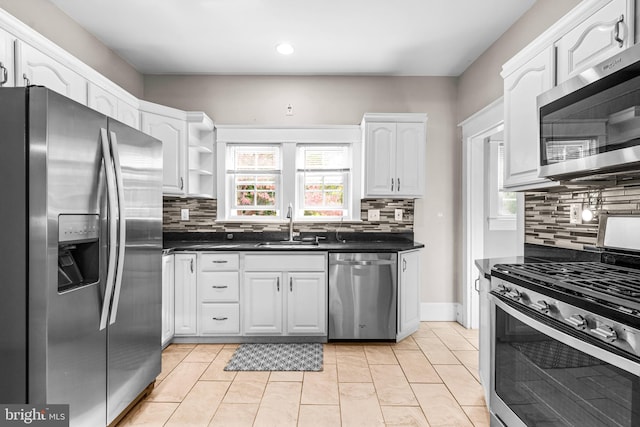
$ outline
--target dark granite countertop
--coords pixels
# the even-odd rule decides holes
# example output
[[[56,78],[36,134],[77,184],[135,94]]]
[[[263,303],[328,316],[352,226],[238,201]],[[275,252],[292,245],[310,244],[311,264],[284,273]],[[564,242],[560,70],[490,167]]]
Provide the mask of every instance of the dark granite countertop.
[[[269,233],[164,233],[163,240],[164,253],[170,253],[176,251],[258,251],[266,252],[285,251],[368,252],[396,252],[422,248],[425,245],[413,240],[413,233],[339,233],[340,241],[336,239],[334,233],[307,233],[297,237],[295,243],[289,244],[283,242],[288,237],[284,234],[277,232]],[[316,235],[321,237],[318,244],[313,244]]]
[[[595,248],[583,251],[530,244],[525,244],[524,251],[524,256],[501,257],[475,260],[475,264],[480,272],[485,278],[490,279],[493,266],[497,264],[516,264],[529,263],[552,262],[593,261],[601,261],[602,251]]]

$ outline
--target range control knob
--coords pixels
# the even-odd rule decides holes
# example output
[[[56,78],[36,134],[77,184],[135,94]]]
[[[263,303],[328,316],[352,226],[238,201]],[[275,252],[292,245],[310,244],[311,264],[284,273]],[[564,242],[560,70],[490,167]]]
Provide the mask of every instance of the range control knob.
[[[550,306],[546,301],[542,300],[539,301],[531,304],[531,307],[542,313],[547,314],[548,314],[550,310]]]
[[[605,325],[601,325],[596,328],[591,330],[592,333],[605,341],[610,342],[614,342],[617,338],[617,333],[609,326]]]
[[[565,321],[577,329],[582,330],[586,329],[587,325],[587,321],[586,320],[583,316],[576,314],[570,316],[570,317],[565,319]]]
[[[516,289],[510,289],[505,295],[512,299],[518,301],[521,297],[521,293]]]

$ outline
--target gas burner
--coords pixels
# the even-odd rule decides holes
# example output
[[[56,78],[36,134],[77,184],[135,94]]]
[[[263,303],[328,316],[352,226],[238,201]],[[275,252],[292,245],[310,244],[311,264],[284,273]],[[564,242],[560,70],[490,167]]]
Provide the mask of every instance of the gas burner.
[[[640,270],[597,262],[551,262],[547,263],[505,264],[495,265],[495,269],[509,276],[532,282],[540,286],[571,293],[586,299],[594,298],[610,305],[619,306],[627,310],[640,311]]]

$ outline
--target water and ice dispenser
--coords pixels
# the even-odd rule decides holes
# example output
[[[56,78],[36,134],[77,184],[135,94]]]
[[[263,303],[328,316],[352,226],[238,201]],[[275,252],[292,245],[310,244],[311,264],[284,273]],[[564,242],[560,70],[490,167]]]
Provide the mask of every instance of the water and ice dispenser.
[[[99,216],[92,214],[63,214],[59,216],[58,239],[58,293],[99,282],[99,229]]]

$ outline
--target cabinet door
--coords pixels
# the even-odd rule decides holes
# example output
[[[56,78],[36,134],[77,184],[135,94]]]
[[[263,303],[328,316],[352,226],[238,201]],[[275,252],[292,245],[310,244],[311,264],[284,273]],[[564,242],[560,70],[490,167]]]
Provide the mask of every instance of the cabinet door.
[[[424,123],[397,123],[396,150],[396,177],[395,188],[398,196],[407,197],[418,197],[423,196],[423,190],[425,178],[425,157],[426,153],[425,140],[425,128]]]
[[[165,194],[184,195],[186,191],[185,170],[186,170],[187,130],[187,126],[185,121],[161,115],[145,112],[141,112],[141,125],[142,131],[162,141],[163,143],[163,191]]]
[[[164,346],[173,338],[175,329],[174,326],[174,255],[164,255],[162,258],[162,341],[162,346]]]
[[[140,129],[140,117],[139,110],[135,107],[120,99],[118,99],[117,120],[130,126],[136,129]]]
[[[88,106],[93,109],[117,120],[118,100],[116,96],[96,85],[92,83],[88,83]]]
[[[553,47],[549,47],[530,60],[522,67],[505,78],[504,102],[505,162],[504,166],[505,172],[504,187],[511,189],[521,189],[543,185],[550,182],[538,177],[539,154],[539,133],[537,101],[536,97],[543,92],[551,88],[553,83]]]
[[[282,316],[282,307],[283,277],[281,272],[251,272],[244,275],[242,302],[244,317],[244,333],[248,335],[258,335],[262,334],[271,335],[281,335],[283,331]]]
[[[327,289],[326,276],[324,272],[310,272],[308,273],[289,273],[287,276],[287,331],[290,334],[321,335],[326,335],[327,327]]]
[[[366,123],[365,148],[365,196],[393,195],[395,191],[396,179],[395,163],[396,164],[396,123]]]
[[[195,335],[197,332],[197,292],[196,269],[196,256],[193,254],[174,254],[175,272],[175,335]]]
[[[84,105],[87,105],[87,81],[80,75],[46,55],[29,45],[19,40],[16,43],[16,73],[18,77],[15,84],[19,86],[32,85],[41,85],[70,98]]]
[[[420,272],[419,251],[401,253],[399,259],[399,283],[398,281],[399,291],[398,336],[398,340],[402,339],[418,330],[420,322]]]
[[[12,87],[15,85],[14,72],[15,68],[14,55],[14,46],[15,38],[10,34],[0,29],[0,86],[7,87]]]
[[[556,43],[557,51],[557,85],[582,71],[602,61],[627,48],[633,44],[633,36],[630,32],[629,23],[633,18],[632,14],[628,13],[628,3],[633,4],[631,0],[613,0],[565,35]]]

